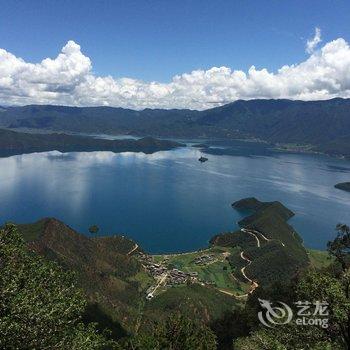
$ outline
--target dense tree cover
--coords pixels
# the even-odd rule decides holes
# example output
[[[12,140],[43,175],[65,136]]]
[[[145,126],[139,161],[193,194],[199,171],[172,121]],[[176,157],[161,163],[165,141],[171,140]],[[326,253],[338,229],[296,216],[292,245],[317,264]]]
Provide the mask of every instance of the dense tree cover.
[[[21,236],[13,225],[6,225],[4,229],[0,230],[0,299],[0,348],[5,349],[94,349],[103,348],[108,343],[102,335],[98,334],[93,325],[85,326],[81,321],[81,316],[84,311],[86,304],[82,291],[76,287],[74,276],[69,272],[64,272],[57,264],[47,261],[28,250]]]
[[[212,331],[202,323],[194,321],[179,314],[175,314],[168,317],[165,322],[157,323],[151,332],[142,333],[125,341],[122,345],[124,349],[143,350],[213,350],[217,349],[216,342],[216,338]]]
[[[261,329],[252,333],[251,337],[238,339],[234,345],[234,350],[302,350],[306,349],[315,350],[340,350],[343,348],[339,345],[327,340],[322,340],[322,333],[316,329],[307,329],[301,332],[300,331],[300,327],[294,326],[289,326],[271,330],[267,329]]]
[[[253,314],[246,311],[248,310],[244,308],[238,308],[232,312],[225,312],[220,318],[216,319],[210,323],[210,327],[216,336],[218,345],[217,344],[217,349],[224,350],[232,350],[232,343],[233,339],[244,337],[248,335],[251,329],[249,317]]]
[[[328,322],[328,328],[324,328],[310,325],[302,326],[292,323],[285,325],[279,326],[269,329],[258,324],[253,329],[250,336],[246,338],[241,338],[235,341],[234,346],[234,350],[254,350],[273,349],[280,350],[325,349],[348,349],[348,337],[347,330],[350,312],[350,301],[345,292],[344,286],[341,281],[327,272],[312,271],[310,270],[300,276],[293,287],[294,289],[289,297],[292,297],[288,304],[293,307],[293,301],[300,300],[304,300],[312,302],[319,301],[324,301],[328,303],[329,316],[327,316]],[[286,300],[283,294],[278,297],[278,291],[271,299]],[[256,317],[258,309],[254,308],[250,311],[253,311]]]
[[[350,227],[344,224],[338,224],[336,227],[337,234],[336,238],[332,241],[328,242],[327,247],[330,254],[334,256],[341,265],[344,272],[350,265]]]
[[[329,316],[327,316],[329,324],[329,327],[324,330],[325,335],[330,339],[340,342],[345,348],[350,348],[350,300],[349,296],[350,276],[348,271],[345,272],[338,278],[327,273],[308,271],[299,282],[296,289],[297,295],[300,300],[320,301],[324,301],[328,303]]]
[[[310,349],[317,350],[346,349],[341,336],[339,327],[345,316],[340,310],[347,307],[347,303],[343,296],[339,281],[332,277],[317,271],[308,271],[287,286],[282,286],[274,285],[271,289],[261,290],[257,290],[256,295],[249,300],[243,312],[246,319],[245,325],[249,335],[248,337],[234,337],[234,350],[299,350]],[[296,300],[306,300],[312,302],[316,300],[323,300],[329,302],[330,307],[329,328],[324,329],[319,326],[300,326],[292,322],[288,324],[268,328],[259,323],[257,316],[258,312],[262,310],[258,302],[258,298],[264,298],[273,302],[284,300],[294,311],[294,315],[297,311],[293,305]],[[228,346],[224,349],[231,349]]]

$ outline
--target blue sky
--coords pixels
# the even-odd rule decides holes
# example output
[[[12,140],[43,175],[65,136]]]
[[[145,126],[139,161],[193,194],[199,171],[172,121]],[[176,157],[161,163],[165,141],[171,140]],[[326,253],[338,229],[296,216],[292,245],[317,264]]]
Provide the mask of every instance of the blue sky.
[[[350,98],[350,1],[330,0],[315,1],[311,0],[228,1],[218,0],[147,1],[143,0],[108,1],[76,0],[38,1],[0,1],[0,105],[57,104],[83,106],[98,105],[117,106],[136,109],[151,108],[181,108],[204,109],[241,99],[282,98],[309,100],[327,99],[337,97]]]
[[[80,44],[83,52],[92,60],[94,72],[98,75],[111,75],[115,77],[129,77],[152,81],[168,82],[175,74],[186,73],[198,68],[207,69],[214,66],[226,66],[236,69],[246,70],[252,65],[274,71],[283,65],[301,62],[307,56],[304,50],[306,39],[313,35],[314,27],[321,27],[324,42],[341,37],[348,40],[350,33],[350,2],[333,0],[315,1],[311,0],[275,1],[219,1],[191,0],[179,1],[130,1],[65,1],[13,1],[0,1],[1,14],[0,27],[0,47],[30,62],[38,62],[47,57],[55,57],[64,44],[71,39]]]

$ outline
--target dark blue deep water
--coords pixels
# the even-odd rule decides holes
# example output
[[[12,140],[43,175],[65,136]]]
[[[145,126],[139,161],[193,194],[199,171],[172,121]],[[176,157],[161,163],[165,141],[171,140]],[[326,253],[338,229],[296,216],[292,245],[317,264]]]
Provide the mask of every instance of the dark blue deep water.
[[[335,225],[339,222],[350,223],[350,194],[334,188],[334,184],[350,180],[350,162],[315,155],[277,154],[258,156],[236,155],[208,155],[209,161],[202,164],[197,160],[201,154],[200,150],[189,147],[150,155],[131,153],[116,154],[108,152],[70,153],[49,152],[0,158],[0,221],[31,222],[43,217],[56,217],[82,233],[88,233],[89,225],[96,224],[100,227],[100,234],[123,233],[138,241],[144,249],[154,253],[184,251],[206,246],[209,239],[215,234],[237,228],[236,222],[242,217],[230,207],[231,203],[244,197],[254,196],[263,201],[279,200],[297,214],[290,222],[302,236],[307,247],[325,249],[326,242],[333,237]]]

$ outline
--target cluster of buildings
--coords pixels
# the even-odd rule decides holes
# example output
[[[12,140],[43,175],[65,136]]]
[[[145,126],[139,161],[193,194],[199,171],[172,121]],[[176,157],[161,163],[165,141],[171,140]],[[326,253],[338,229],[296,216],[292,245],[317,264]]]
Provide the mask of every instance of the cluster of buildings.
[[[168,272],[168,268],[163,264],[159,264],[154,262],[152,256],[145,254],[142,252],[138,252],[137,254],[138,258],[141,262],[144,268],[155,278],[159,277],[163,275],[167,272]],[[162,261],[166,263],[166,260]]]
[[[188,283],[194,283],[199,282],[197,272],[185,272],[175,268],[170,268],[165,265],[169,259],[165,258],[162,263],[156,263],[150,255],[145,254],[141,252],[137,253],[139,259],[146,270],[157,280],[162,281],[166,287]],[[149,287],[145,294],[147,294],[146,298],[150,299],[154,297],[154,293],[159,286],[159,282],[158,285]]]
[[[170,286],[174,285],[183,284],[188,282],[192,283],[196,282],[198,277],[198,273],[196,272],[184,272],[175,268],[170,270],[169,271],[166,283],[166,285]]]
[[[197,265],[205,265],[214,261],[214,259],[215,255],[211,254],[207,254],[203,255],[194,259],[194,263]]]
[[[162,275],[168,271],[168,269],[163,265],[151,262],[152,263],[148,263],[150,264],[144,265],[144,266],[149,273],[154,277],[158,277]]]

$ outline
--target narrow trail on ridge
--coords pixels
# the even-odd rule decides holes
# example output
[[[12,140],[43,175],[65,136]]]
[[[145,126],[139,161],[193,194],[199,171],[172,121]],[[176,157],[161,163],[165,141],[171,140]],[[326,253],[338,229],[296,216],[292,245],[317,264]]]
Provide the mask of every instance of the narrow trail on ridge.
[[[219,289],[220,292],[230,295],[236,298],[244,298],[248,296],[254,292],[259,286],[259,284],[258,283],[247,276],[245,270],[252,262],[249,258],[244,255],[244,251],[241,251],[240,255],[241,259],[247,261],[247,265],[242,268],[241,269],[241,273],[246,280],[251,284],[249,291],[246,293],[237,295],[237,294],[223,290],[224,289]],[[267,241],[270,241],[266,237],[259,232],[258,231],[250,230],[243,228],[242,227],[241,231],[248,234],[252,235],[255,239],[257,243],[257,247],[261,249],[261,243],[259,237],[256,235],[259,234]]]

